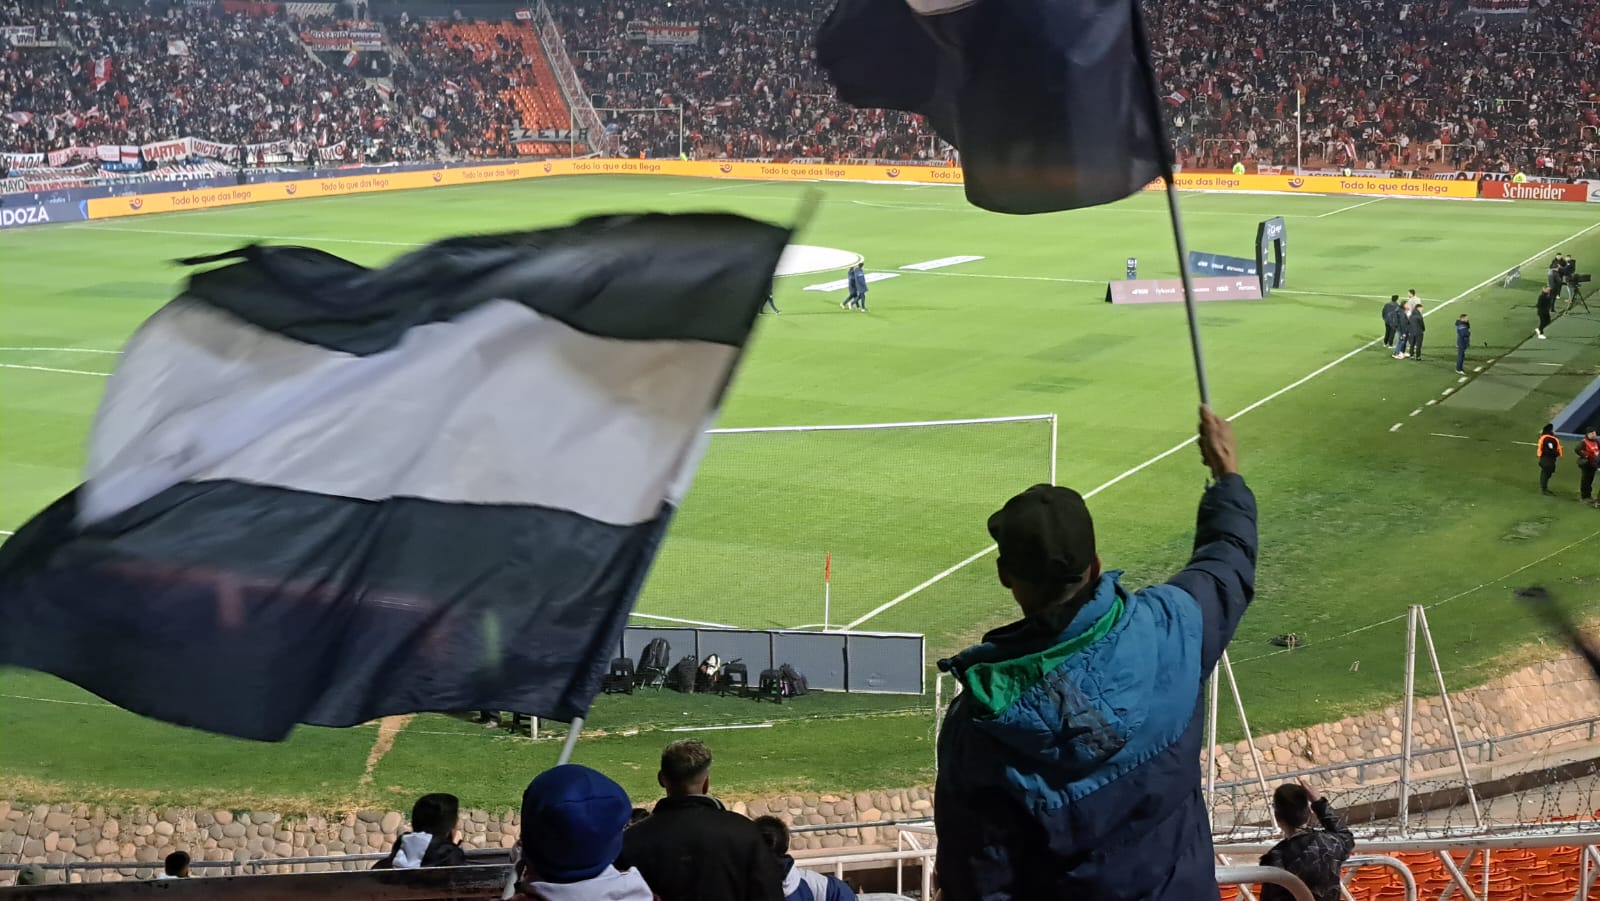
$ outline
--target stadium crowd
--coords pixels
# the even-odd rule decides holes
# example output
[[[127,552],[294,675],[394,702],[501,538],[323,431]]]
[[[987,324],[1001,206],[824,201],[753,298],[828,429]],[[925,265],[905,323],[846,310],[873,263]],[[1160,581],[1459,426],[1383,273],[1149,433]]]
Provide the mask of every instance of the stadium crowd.
[[[1189,167],[1281,166],[1301,160],[1315,166],[1600,177],[1600,7],[1589,0],[1549,0],[1518,14],[1473,14],[1463,1],[1344,0],[1336,3],[1145,0],[1157,69],[1180,159]],[[108,0],[50,3],[15,0],[0,10],[0,26],[37,29],[30,40],[8,34],[0,78],[0,151],[32,154],[73,145],[139,144],[188,135],[231,145],[293,140],[325,146],[346,142],[365,159],[495,156],[511,153],[515,129],[534,128],[501,93],[532,77],[521,47],[470,45],[404,13],[386,20],[387,35],[399,54],[374,71],[392,71],[392,87],[305,52],[282,8],[254,16],[201,5],[114,5]],[[552,5],[583,86],[598,109],[667,109],[666,113],[603,113],[617,154],[661,157],[679,154],[678,106],[683,109],[684,151],[697,157],[940,160],[948,153],[920,117],[894,112],[853,110],[838,102],[812,58],[811,37],[827,7],[807,0],[774,0],[755,6],[730,0],[681,0],[668,8],[649,0],[561,0]],[[1303,91],[1302,144],[1296,148],[1296,91]]]

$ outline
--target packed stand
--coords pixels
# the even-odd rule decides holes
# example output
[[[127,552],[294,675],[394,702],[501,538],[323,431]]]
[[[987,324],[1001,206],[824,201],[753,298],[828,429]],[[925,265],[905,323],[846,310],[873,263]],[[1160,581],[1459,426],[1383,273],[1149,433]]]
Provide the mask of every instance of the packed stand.
[[[508,97],[515,90],[533,82],[534,59],[528,47],[497,29],[482,38],[464,32],[461,26],[431,23],[406,16],[388,23],[388,34],[409,61],[409,66],[397,66],[394,71],[395,99],[422,122],[433,138],[453,157],[512,155],[517,131],[525,127],[523,114]]]
[[[775,0],[758,6],[727,0],[690,0],[671,4],[671,22],[663,21],[661,4],[648,0],[603,0],[594,3],[565,0],[551,5],[582,83],[599,109],[684,108],[685,154],[702,158],[942,160],[942,150],[921,118],[896,112],[855,110],[837,100],[828,81],[812,59],[811,40],[828,7],[805,0]],[[622,156],[674,157],[680,153],[677,112],[652,113],[603,113]],[[669,26],[650,35],[636,26]],[[670,43],[674,38],[697,43]]]
[[[1558,0],[1532,5],[1526,15],[1471,15],[1459,1],[1345,0],[1330,5],[1283,1],[1249,4],[1215,0],[1145,0],[1158,75],[1180,154],[1189,165],[1224,169],[1238,159],[1264,165],[1295,165],[1296,87],[1304,88],[1301,155],[1308,165],[1352,168],[1454,170],[1600,178],[1600,6],[1589,0]]]
[[[67,6],[37,3],[12,4],[0,16],[6,26],[35,26],[51,38],[5,49],[5,64],[0,66],[0,108],[9,112],[0,131],[0,144],[10,153],[40,153],[71,146],[138,145],[185,136],[232,145],[291,141],[326,146],[353,139],[384,142],[383,156],[420,156],[432,152],[408,139],[379,96],[361,77],[346,69],[312,64],[285,19],[226,14],[214,8],[177,5],[163,9],[115,6],[102,0],[86,0]]]

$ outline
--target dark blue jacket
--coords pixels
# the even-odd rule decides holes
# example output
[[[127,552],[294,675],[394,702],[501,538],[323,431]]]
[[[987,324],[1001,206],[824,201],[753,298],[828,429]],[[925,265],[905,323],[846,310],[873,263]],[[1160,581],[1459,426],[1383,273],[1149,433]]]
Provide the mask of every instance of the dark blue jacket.
[[[1458,349],[1470,347],[1470,324],[1458,319],[1455,324]]]
[[[1201,794],[1202,683],[1226,647],[1253,595],[1257,543],[1256,502],[1241,476],[1233,475],[1208,488],[1200,502],[1194,553],[1187,567],[1167,583],[1131,593],[1118,582],[1119,572],[1104,573],[1093,597],[1058,634],[1027,619],[992,632],[980,644],[941,664],[964,688],[950,706],[940,738],[935,812],[938,835],[938,874],[945,901],[1043,901],[1194,901],[1217,896],[1210,825]]]

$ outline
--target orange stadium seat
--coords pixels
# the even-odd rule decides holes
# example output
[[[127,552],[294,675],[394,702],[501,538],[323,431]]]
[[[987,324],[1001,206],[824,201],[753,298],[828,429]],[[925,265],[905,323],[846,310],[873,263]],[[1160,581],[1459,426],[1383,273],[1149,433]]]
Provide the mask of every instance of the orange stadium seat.
[[[524,23],[512,21],[495,23],[452,23],[436,26],[441,38],[455,45],[474,46],[474,59],[483,61],[497,44],[497,38],[504,37],[530,58],[532,62],[522,78],[523,84],[503,90],[498,95],[518,111],[525,129],[533,133],[545,129],[565,129],[570,127],[572,120],[570,108],[560,89],[553,70],[537,35]],[[543,153],[566,153],[567,145],[542,142]]]

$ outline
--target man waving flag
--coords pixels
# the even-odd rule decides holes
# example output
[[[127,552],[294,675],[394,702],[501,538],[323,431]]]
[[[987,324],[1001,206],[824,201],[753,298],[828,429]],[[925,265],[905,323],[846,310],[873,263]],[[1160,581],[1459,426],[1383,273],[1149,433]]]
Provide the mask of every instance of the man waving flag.
[[[373,270],[312,249],[255,247],[190,263],[236,261],[198,274],[132,338],[110,382],[90,437],[86,481],[0,546],[0,663],[55,673],[139,714],[246,738],[278,740],[299,723],[344,726],[409,711],[507,709],[566,721],[587,711],[671,513],[697,465],[704,432],[746,342],[789,232],[728,214],[597,218],[568,228],[442,241]]]

